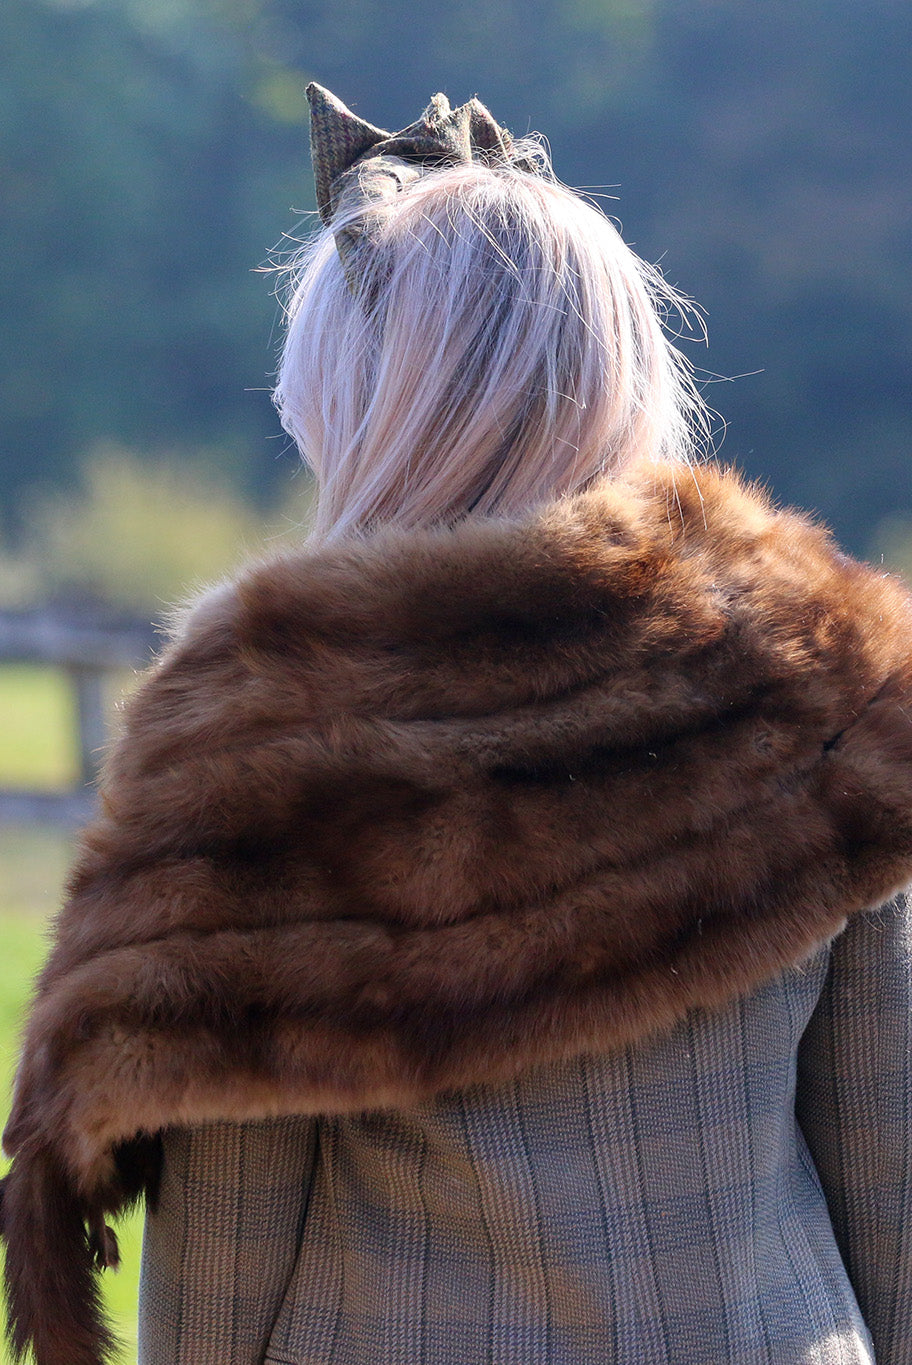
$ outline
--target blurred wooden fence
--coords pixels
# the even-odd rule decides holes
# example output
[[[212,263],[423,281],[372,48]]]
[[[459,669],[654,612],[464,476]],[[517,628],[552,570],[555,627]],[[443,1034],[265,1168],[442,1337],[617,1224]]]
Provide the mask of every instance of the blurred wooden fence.
[[[0,610],[0,665],[27,664],[56,668],[66,673],[73,690],[77,720],[78,776],[72,789],[59,791],[33,791],[0,787],[0,821],[47,821],[78,825],[90,815],[94,801],[94,785],[107,737],[106,683],[112,673],[147,665],[158,638],[151,623],[95,609],[62,610],[53,607],[21,611]]]

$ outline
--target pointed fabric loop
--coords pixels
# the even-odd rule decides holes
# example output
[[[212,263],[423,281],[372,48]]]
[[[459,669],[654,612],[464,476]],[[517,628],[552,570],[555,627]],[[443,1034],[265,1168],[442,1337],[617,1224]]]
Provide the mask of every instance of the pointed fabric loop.
[[[328,225],[336,208],[332,190],[333,182],[375,144],[389,138],[390,134],[360,119],[329,91],[316,83],[310,83],[306,90],[311,112],[310,140],[317,204],[323,223]]]
[[[311,151],[318,209],[324,224],[329,225],[344,200],[347,205],[360,194],[368,207],[372,201],[379,205],[419,176],[422,167],[465,164],[478,160],[487,164],[508,163],[523,171],[538,173],[539,168],[531,159],[514,155],[511,133],[499,125],[477,97],[453,110],[445,94],[435,94],[420,118],[397,133],[389,133],[362,120],[324,87],[311,82],[305,90],[311,107]],[[364,231],[349,227],[336,233],[337,246],[351,291],[356,294],[358,283],[353,250],[364,237]]]

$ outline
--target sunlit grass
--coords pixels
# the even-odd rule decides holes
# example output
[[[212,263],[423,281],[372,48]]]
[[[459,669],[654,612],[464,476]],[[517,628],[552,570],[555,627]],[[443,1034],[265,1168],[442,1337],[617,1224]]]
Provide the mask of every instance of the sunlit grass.
[[[70,789],[80,781],[76,720],[77,712],[75,694],[71,681],[64,670],[48,666],[4,663],[0,667],[0,788],[54,791]],[[114,734],[118,724],[117,707],[139,681],[140,670],[117,669],[108,671],[103,680],[104,703]]]
[[[71,786],[76,781],[78,762],[75,729],[75,700],[67,677],[61,670],[33,665],[3,665],[0,669],[0,786],[21,787],[50,790]]]

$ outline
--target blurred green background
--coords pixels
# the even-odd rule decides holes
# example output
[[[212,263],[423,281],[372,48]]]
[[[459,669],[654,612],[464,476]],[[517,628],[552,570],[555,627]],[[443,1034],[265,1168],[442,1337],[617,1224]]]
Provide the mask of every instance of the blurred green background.
[[[459,103],[476,92],[514,132],[544,131],[561,178],[596,192],[635,248],[706,309],[710,346],[682,343],[706,381],[706,396],[728,423],[722,454],[770,482],[781,498],[819,511],[853,552],[878,556],[911,533],[912,144],[910,140],[912,9],[907,0],[763,0],[455,0],[436,8],[393,0],[5,0],[0,9],[0,300],[0,528],[8,600],[74,576],[135,597],[136,565],[151,553],[143,539],[111,569],[93,562],[84,540],[110,537],[97,460],[178,472],[225,500],[221,526],[206,525],[214,560],[248,533],[239,497],[259,516],[280,504],[292,521],[304,483],[268,398],[279,332],[273,275],[258,270],[312,224],[305,83],[315,77],[372,122],[394,129],[414,119],[437,88]],[[152,599],[199,570],[172,534],[153,561]],[[136,537],[136,507],[130,505],[123,538]],[[132,484],[137,503],[157,488]],[[178,557],[170,580],[161,562]]]
[[[909,52],[912,48],[912,9],[907,0],[586,0],[455,0],[438,8],[389,0],[2,0],[0,33],[0,611],[91,605],[148,619],[252,550],[300,533],[311,492],[268,399],[280,329],[271,267],[313,223],[304,84],[317,78],[367,119],[393,130],[413,120],[438,88],[456,104],[477,93],[514,132],[545,131],[561,179],[596,194],[637,250],[705,308],[710,346],[681,342],[726,426],[720,454],[768,482],[780,498],[818,511],[853,553],[912,571],[912,233]],[[64,828],[0,824],[0,1060],[10,1076],[28,983],[44,951],[45,920],[57,904],[72,837]],[[63,673],[25,661],[0,667],[0,786],[52,790],[79,782],[73,693]],[[111,1304],[129,1336],[134,1310],[138,1226],[134,1220]]]

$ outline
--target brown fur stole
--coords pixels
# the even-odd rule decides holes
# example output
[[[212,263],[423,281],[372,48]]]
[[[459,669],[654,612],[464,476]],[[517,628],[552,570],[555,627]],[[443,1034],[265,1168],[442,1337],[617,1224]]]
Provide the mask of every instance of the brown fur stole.
[[[299,551],[253,567],[200,600],[133,700],[102,784],[102,812],[85,833],[49,959],[38,982],[4,1144],[14,1158],[2,1212],[13,1342],[34,1341],[39,1365],[97,1365],[108,1350],[90,1263],[116,1254],[104,1218],[154,1183],[155,1135],[167,1124],[408,1105],[450,1088],[503,1079],[534,1065],[644,1039],[695,1008],[720,1006],[802,959],[843,928],[849,915],[883,901],[912,879],[912,607],[896,580],[844,557],[809,519],[776,510],[729,472],[645,466],[519,518],[466,521],[451,529],[382,532],[338,547]]]

